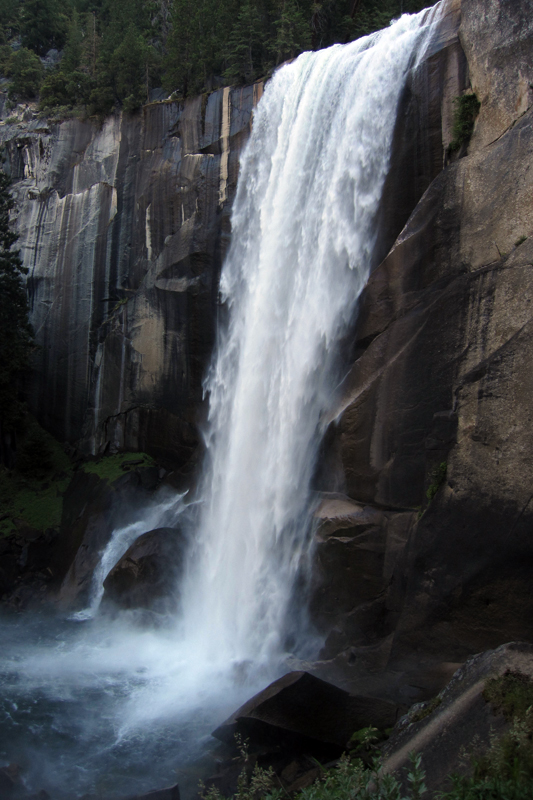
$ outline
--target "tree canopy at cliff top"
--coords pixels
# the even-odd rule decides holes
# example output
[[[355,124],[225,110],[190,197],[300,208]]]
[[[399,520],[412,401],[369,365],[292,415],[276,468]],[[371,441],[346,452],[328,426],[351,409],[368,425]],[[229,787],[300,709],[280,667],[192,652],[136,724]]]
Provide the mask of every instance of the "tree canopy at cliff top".
[[[88,114],[106,114],[118,105],[131,112],[149,99],[151,89],[158,87],[185,97],[223,84],[244,83],[269,74],[275,66],[307,49],[319,49],[337,42],[346,42],[385,26],[400,13],[416,11],[430,4],[425,0],[62,0],[0,0],[0,71],[11,79],[10,97],[14,101],[39,96],[42,109],[82,106]],[[63,55],[57,63],[44,58],[52,48]]]

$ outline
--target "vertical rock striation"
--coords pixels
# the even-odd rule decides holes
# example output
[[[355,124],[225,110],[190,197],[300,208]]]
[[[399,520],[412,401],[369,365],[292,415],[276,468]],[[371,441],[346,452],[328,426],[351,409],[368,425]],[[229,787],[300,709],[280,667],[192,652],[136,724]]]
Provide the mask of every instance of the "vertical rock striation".
[[[182,103],[155,102],[133,116],[118,114],[99,124],[76,119],[53,125],[34,117],[22,123],[0,125],[0,136],[5,144],[18,207],[16,219],[24,263],[30,270],[28,278],[32,319],[39,347],[31,383],[30,404],[44,425],[60,439],[77,444],[86,454],[119,449],[148,450],[158,457],[182,464],[189,458],[197,442],[195,420],[202,395],[201,385],[205,364],[213,345],[219,270],[230,232],[229,213],[236,182],[239,153],[248,137],[253,109],[262,92],[261,83],[238,90],[225,89]]]

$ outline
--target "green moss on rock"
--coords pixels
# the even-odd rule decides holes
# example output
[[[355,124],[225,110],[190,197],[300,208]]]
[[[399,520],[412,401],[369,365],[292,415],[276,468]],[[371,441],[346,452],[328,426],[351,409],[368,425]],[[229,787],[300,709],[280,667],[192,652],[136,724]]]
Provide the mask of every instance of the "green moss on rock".
[[[135,469],[154,465],[154,460],[148,455],[144,453],[122,453],[104,457],[96,461],[91,461],[84,464],[82,469],[89,474],[95,474],[102,479],[112,483],[129,471]]]

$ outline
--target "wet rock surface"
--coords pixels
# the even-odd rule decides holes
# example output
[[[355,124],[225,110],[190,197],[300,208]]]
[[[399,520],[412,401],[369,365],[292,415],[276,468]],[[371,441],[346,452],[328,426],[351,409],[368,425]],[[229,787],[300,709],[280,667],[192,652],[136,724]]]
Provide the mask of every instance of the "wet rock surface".
[[[180,597],[179,584],[187,542],[185,537],[179,529],[171,528],[159,528],[139,536],[105,578],[103,602],[124,609],[145,609],[161,613],[174,613],[178,610]]]

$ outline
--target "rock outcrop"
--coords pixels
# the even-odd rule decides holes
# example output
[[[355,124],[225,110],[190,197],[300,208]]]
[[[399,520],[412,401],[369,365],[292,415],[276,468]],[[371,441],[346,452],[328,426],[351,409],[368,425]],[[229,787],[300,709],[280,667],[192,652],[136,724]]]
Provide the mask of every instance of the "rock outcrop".
[[[420,753],[426,774],[426,784],[430,793],[451,789],[450,778],[452,774],[467,774],[471,769],[466,756],[478,756],[487,750],[492,740],[500,735],[511,727],[502,713],[492,707],[483,695],[487,682],[509,673],[522,676],[525,680],[533,678],[533,645],[518,642],[505,644],[497,649],[478,654],[457,670],[452,679],[442,692],[429,703],[415,706],[398,722],[383,749],[384,772],[392,773],[397,772],[408,765],[410,752]]]
[[[158,528],[139,536],[108,574],[103,583],[104,591],[103,601],[124,609],[144,609],[160,613],[176,613],[179,606],[179,580],[181,576],[184,554],[187,542],[180,530],[172,528]]]

